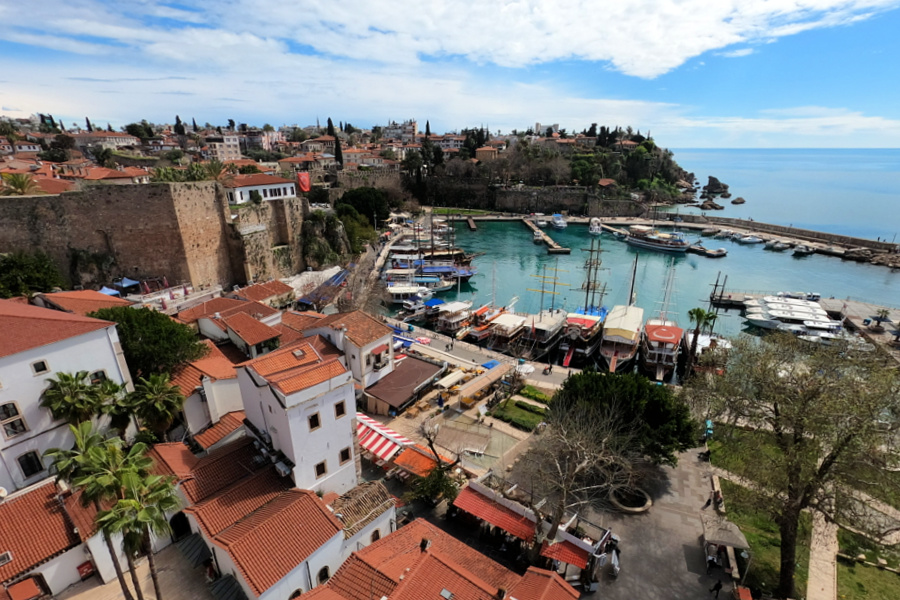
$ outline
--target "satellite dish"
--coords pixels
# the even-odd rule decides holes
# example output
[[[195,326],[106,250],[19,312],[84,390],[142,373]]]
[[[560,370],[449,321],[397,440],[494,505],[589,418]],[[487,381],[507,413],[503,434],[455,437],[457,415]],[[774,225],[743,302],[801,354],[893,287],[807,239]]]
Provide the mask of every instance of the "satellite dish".
[[[7,489],[3,487],[0,487],[0,500],[4,499],[7,497],[8,493]]]

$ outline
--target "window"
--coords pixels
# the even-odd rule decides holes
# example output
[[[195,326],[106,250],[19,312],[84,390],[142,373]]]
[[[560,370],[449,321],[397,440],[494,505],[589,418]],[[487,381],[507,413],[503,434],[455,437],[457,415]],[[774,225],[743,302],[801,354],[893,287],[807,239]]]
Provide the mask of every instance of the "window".
[[[263,196],[264,198],[268,198],[269,197],[268,190],[269,189],[265,188],[263,190]]]
[[[327,468],[326,461],[321,462],[315,465],[315,471],[317,479],[327,474]]]
[[[377,529],[372,532],[370,539],[370,542],[373,543],[379,540],[380,538],[380,531],[381,530]]]
[[[295,600],[301,596],[304,593],[302,588],[298,588],[289,596],[289,600]]]
[[[330,578],[330,573],[327,566],[321,569],[318,573],[317,578],[319,584],[324,584]]]
[[[27,431],[27,427],[15,403],[7,403],[0,405],[0,424],[2,424],[3,431],[5,438],[11,438]]]
[[[50,370],[46,362],[42,360],[43,361],[38,361],[34,362],[31,366],[33,371],[35,375],[38,375],[46,373]]]
[[[308,416],[308,423],[310,431],[313,431],[317,429],[321,426],[319,414],[318,413],[314,413]]]
[[[90,373],[90,380],[91,384],[99,384],[108,379],[107,374],[102,370],[101,370]]]
[[[351,451],[349,447],[340,450],[340,464],[342,465],[350,461],[351,457]]]
[[[345,416],[346,412],[345,401],[341,401],[335,404],[335,419]]]
[[[32,451],[18,457],[18,462],[22,471],[24,478],[28,478],[44,470],[44,468],[37,452]]]

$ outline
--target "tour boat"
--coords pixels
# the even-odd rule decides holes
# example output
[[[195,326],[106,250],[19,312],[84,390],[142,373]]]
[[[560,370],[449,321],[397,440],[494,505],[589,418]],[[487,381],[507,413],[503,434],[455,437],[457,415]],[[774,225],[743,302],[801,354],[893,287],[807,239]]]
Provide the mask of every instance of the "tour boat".
[[[557,229],[563,229],[567,228],[567,223],[562,215],[558,213],[552,215],[552,226]]]
[[[427,288],[415,285],[396,284],[387,286],[387,292],[390,294],[392,303],[401,304],[405,301],[410,299],[421,300],[431,298],[433,292]]]
[[[634,367],[634,362],[639,346],[643,322],[643,309],[633,305],[634,297],[634,288],[637,266],[637,255],[634,262],[629,296],[631,304],[615,306],[607,315],[599,350],[601,356],[606,362],[610,372],[626,372]]]
[[[661,251],[682,253],[686,252],[690,244],[684,237],[682,233],[676,231],[670,232],[661,232],[648,226],[636,225],[628,228],[628,234],[625,239],[626,243],[638,247]]]
[[[469,301],[454,301],[442,305],[439,309],[436,324],[436,329],[450,335],[454,335],[462,328],[468,324],[471,314],[470,309],[473,303]]]
[[[489,332],[487,344],[488,349],[498,352],[505,352],[516,338],[524,333],[526,317],[516,314],[507,312],[494,319],[489,328]]]
[[[673,373],[677,364],[678,356],[684,331],[675,321],[667,318],[668,307],[673,289],[674,284],[675,270],[673,257],[667,278],[663,303],[658,318],[650,319],[646,322],[642,333],[641,352],[641,366],[643,371],[658,381],[664,381],[669,374]]]
[[[599,237],[591,240],[589,255],[584,264],[586,275],[581,288],[585,293],[584,304],[573,312],[566,315],[565,329],[560,344],[563,366],[568,367],[574,362],[587,361],[596,351],[600,343],[600,336],[608,311],[602,302],[606,287],[598,285],[601,266],[600,254],[601,250]]]
[[[539,314],[526,316],[526,328],[524,334],[520,337],[521,342],[518,346],[516,355],[529,360],[536,361],[549,354],[559,342],[567,321],[567,314],[561,309],[542,310]]]
[[[602,234],[603,230],[601,222],[599,218],[595,217],[591,218],[589,226],[589,235],[598,235]]]

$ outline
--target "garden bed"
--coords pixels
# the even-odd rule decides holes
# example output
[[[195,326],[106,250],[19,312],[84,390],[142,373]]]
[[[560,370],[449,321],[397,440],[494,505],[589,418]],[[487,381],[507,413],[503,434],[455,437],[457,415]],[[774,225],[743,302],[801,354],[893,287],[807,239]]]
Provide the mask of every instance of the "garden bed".
[[[487,415],[508,423],[517,428],[529,432],[534,430],[536,426],[545,420],[545,414],[537,408],[526,403],[507,399],[492,409]]]

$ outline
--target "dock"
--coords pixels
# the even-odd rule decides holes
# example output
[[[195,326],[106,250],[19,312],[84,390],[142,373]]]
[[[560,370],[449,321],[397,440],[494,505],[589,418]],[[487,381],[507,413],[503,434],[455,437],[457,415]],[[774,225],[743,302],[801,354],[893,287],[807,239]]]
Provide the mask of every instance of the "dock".
[[[548,248],[548,254],[570,254],[572,249],[562,247],[551,238],[534,223],[534,222],[527,218],[522,218],[521,221],[530,229],[541,234],[543,241]]]
[[[477,230],[477,226],[474,220],[470,215],[466,220],[469,228],[472,232]]]

